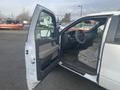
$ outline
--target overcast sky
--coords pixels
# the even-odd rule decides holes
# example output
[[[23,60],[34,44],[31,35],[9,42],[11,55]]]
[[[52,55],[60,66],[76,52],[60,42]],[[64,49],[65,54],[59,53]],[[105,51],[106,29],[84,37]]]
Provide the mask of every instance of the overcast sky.
[[[42,5],[44,6],[51,10],[58,16],[63,16],[64,14],[64,13],[68,12],[72,13],[73,17],[75,15],[80,15],[80,7],[77,6],[79,5],[83,5],[83,12],[84,14],[89,13],[96,12],[105,11],[116,10],[120,10],[120,0],[0,0],[1,1],[0,6],[0,12],[6,15],[6,16],[10,16],[12,14],[16,16],[17,15],[23,11],[24,9],[29,11],[30,13],[31,14],[32,14],[34,9],[37,3],[38,4]]]

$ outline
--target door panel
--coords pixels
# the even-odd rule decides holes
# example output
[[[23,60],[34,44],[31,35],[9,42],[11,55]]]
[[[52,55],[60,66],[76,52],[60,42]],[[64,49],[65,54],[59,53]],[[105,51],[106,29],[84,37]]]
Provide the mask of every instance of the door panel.
[[[48,44],[41,45],[39,48],[39,58],[42,59],[46,58],[47,57],[52,54],[55,54],[56,53],[58,49],[58,45],[56,45],[52,46],[51,43],[46,43]]]
[[[25,52],[26,70],[26,74],[28,89],[31,90],[42,80],[43,80],[46,75],[56,66],[59,60],[58,57],[59,51],[58,38],[59,37],[57,28],[56,27],[56,20],[54,14],[49,10],[39,5],[38,4],[34,12],[30,27],[28,35],[28,39],[27,39],[25,47]]]
[[[111,22],[107,35],[106,40],[104,44],[104,47],[102,57],[101,67],[100,69],[99,84],[105,88],[111,90],[120,90],[120,77],[119,79],[120,73],[120,16],[116,15],[112,17]]]
[[[99,84],[104,87],[110,90],[120,90],[120,77],[119,79],[120,75],[120,54],[119,56],[120,52],[119,54],[120,50],[120,45],[118,45],[106,43],[104,49],[103,57],[101,67],[100,75],[99,80]]]

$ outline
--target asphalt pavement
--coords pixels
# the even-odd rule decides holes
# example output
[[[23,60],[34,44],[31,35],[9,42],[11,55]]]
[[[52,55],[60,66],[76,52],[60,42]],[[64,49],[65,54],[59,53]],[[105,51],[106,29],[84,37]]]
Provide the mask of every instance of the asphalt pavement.
[[[27,35],[27,31],[0,31],[0,90],[27,90],[27,88],[25,76],[25,68],[24,51],[24,46]],[[73,73],[69,71],[58,66],[42,81],[42,83],[37,86],[35,90],[105,90],[94,83]]]

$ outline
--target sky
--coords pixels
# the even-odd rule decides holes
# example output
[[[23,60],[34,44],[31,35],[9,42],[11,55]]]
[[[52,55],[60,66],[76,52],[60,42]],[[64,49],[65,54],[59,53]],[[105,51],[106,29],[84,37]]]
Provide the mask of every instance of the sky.
[[[36,4],[39,4],[53,11],[56,15],[62,17],[60,16],[64,16],[65,13],[71,13],[73,17],[79,16],[80,15],[80,11],[81,9],[77,6],[82,5],[83,7],[83,14],[86,14],[96,12],[107,11],[116,10],[120,10],[120,0],[0,0],[1,1],[0,6],[0,13],[1,13],[5,15],[8,17],[14,15],[12,16],[16,16],[22,12],[23,12],[23,10],[29,11],[29,12],[31,16],[35,8]]]

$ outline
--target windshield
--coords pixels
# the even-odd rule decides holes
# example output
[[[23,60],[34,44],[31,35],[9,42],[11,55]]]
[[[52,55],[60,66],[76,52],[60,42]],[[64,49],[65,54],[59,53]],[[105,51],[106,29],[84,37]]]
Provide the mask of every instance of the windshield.
[[[88,30],[86,31],[90,30],[98,24],[100,22],[93,20],[89,20],[81,22],[74,26],[75,27],[70,28],[70,30],[86,30],[84,31]]]

